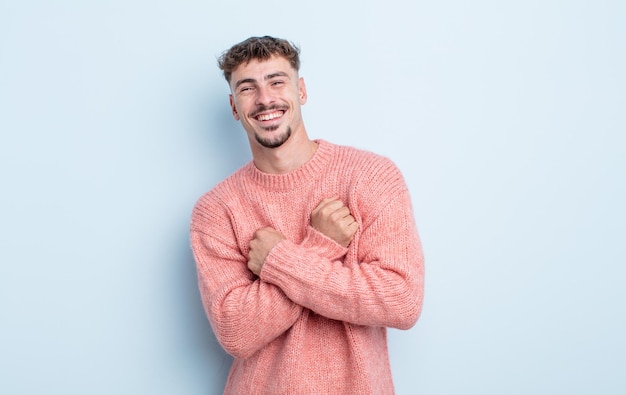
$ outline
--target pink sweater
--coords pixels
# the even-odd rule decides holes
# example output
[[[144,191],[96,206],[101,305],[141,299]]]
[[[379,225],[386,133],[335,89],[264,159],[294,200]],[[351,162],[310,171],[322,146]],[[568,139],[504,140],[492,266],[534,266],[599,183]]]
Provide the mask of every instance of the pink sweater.
[[[295,171],[280,176],[260,172],[251,161],[199,199],[193,212],[191,226],[191,242],[197,266],[199,285],[205,310],[219,342],[234,358],[224,394],[248,395],[253,394],[370,394],[381,395],[394,393],[389,362],[385,327],[408,329],[414,325],[421,311],[423,292],[423,256],[413,216],[409,194],[401,174],[391,161],[375,154],[318,140],[319,147],[311,160]],[[310,227],[310,214],[322,199],[338,195],[360,225],[348,249]],[[270,251],[258,278],[246,268],[249,243],[256,229],[270,225],[287,237]]]

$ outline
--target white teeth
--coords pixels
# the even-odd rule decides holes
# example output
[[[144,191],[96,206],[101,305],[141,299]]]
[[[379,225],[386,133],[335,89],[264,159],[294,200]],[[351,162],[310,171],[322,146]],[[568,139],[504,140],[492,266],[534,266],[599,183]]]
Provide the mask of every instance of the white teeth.
[[[274,119],[279,117],[283,114],[279,112],[275,112],[273,113],[267,114],[263,114],[258,116],[258,120],[262,121],[266,121]]]

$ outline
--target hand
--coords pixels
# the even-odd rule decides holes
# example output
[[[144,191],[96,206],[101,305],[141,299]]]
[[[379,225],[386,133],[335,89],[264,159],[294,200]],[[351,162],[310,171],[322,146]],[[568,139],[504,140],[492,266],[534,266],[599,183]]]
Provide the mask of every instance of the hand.
[[[321,202],[313,211],[311,215],[311,225],[317,230],[328,237],[334,240],[343,247],[347,247],[351,241],[358,228],[358,224],[350,212],[349,208],[337,197],[323,199]]]
[[[285,238],[283,234],[270,227],[261,228],[256,231],[253,238],[249,243],[250,249],[248,262],[247,266],[252,272],[258,276],[260,273],[265,260],[267,257],[271,249],[279,242]]]

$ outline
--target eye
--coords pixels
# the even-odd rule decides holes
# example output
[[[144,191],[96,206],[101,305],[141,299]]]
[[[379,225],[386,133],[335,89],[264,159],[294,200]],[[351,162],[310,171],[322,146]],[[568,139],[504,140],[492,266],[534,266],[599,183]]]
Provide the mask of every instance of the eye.
[[[239,93],[245,93],[249,92],[253,90],[253,87],[249,86],[244,86],[239,89]]]
[[[276,80],[271,83],[272,86],[280,86],[284,84],[284,81],[280,80]]]

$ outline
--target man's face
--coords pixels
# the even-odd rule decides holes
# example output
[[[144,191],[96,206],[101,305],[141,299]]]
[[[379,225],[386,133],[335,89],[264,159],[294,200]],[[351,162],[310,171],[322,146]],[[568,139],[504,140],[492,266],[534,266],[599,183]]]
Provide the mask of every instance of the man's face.
[[[276,56],[264,61],[253,60],[246,64],[241,65],[232,72],[230,85],[231,91],[230,102],[234,118],[240,121],[248,134],[251,145],[255,142],[266,148],[276,148],[282,145],[294,133],[303,133],[304,129],[300,106],[305,104],[307,96],[304,82],[285,58]]]

